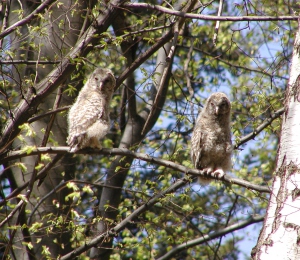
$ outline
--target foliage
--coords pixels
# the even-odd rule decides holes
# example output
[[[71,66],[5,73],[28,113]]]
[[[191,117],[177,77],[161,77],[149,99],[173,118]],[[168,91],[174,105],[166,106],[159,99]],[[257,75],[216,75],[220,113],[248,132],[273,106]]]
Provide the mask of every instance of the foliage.
[[[46,7],[44,11],[0,40],[1,46],[0,125],[4,137],[7,122],[12,122],[18,134],[0,147],[1,181],[0,247],[3,257],[19,258],[25,256],[40,256],[46,259],[57,258],[85,245],[100,233],[99,224],[112,228],[135,212],[142,205],[187,175],[171,168],[126,156],[95,154],[88,150],[81,154],[55,155],[51,154],[31,155],[37,147],[50,146],[57,147],[66,146],[66,111],[76,96],[86,77],[96,66],[110,68],[119,79],[111,106],[112,129],[103,144],[105,148],[119,147],[167,160],[191,168],[189,153],[190,135],[197,115],[209,94],[218,91],[226,92],[232,101],[232,126],[233,142],[237,147],[233,155],[233,169],[230,175],[263,186],[270,186],[274,170],[281,120],[278,116],[258,134],[256,129],[282,107],[292,47],[292,35],[297,25],[295,21],[263,21],[221,22],[215,46],[212,41],[216,21],[197,19],[186,19],[159,11],[126,4],[109,14],[115,18],[109,20],[107,1],[90,1],[91,6],[85,6],[85,1],[60,1]],[[112,248],[109,259],[153,259],[161,257],[177,246],[219,231],[258,215],[263,216],[267,205],[268,195],[240,186],[218,181],[204,187],[200,186],[191,175],[188,184],[159,198],[156,203],[127,223],[126,228],[113,236],[108,234],[102,242]],[[217,237],[182,250],[176,255],[176,259],[240,259],[245,236],[237,231],[231,231],[230,235]],[[234,3],[224,3],[222,16],[270,16],[289,15],[293,10],[293,4],[287,5],[280,0],[276,5],[269,1],[238,1]],[[34,102],[28,101],[33,111],[31,116],[21,110],[20,104],[39,95],[38,84],[43,80],[56,84],[49,72],[62,68],[60,82],[34,110]],[[144,60],[140,58],[156,44],[170,54],[162,38],[172,32],[172,36],[167,42],[174,43],[174,29],[182,20],[174,56],[169,60],[161,60],[158,48]],[[8,15],[3,13],[3,30],[38,7],[26,1],[22,7],[16,0]],[[191,6],[188,13],[212,15],[217,13],[218,3],[196,1],[195,6]],[[150,128],[139,137],[127,134],[131,126],[135,129],[142,129],[153,105],[155,110],[150,122]],[[90,41],[75,59],[70,54],[81,39],[88,39],[90,30],[94,30]],[[147,1],[173,10],[183,5],[184,1]],[[28,156],[7,161],[3,159],[15,150],[25,152]],[[170,64],[170,68],[165,85],[160,86],[160,81],[163,74],[158,68]],[[18,112],[24,113],[25,122],[21,124],[14,118]],[[256,137],[242,144],[242,139],[253,131]],[[159,87],[164,88],[158,104],[154,101]],[[78,259],[89,259],[90,251],[85,249]],[[71,67],[64,69],[60,62],[68,58]],[[109,189],[113,190],[111,200],[103,201]],[[110,23],[99,24],[99,17],[106,16]],[[36,186],[45,171],[47,176],[42,185]],[[139,64],[134,71],[127,71],[135,63]],[[58,112],[46,114],[61,108]]]

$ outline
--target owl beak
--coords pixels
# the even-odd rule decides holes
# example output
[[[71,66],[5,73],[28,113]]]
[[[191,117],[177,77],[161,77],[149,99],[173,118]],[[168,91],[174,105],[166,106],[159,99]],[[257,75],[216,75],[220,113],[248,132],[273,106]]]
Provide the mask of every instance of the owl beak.
[[[215,114],[218,115],[219,113],[219,106],[216,106],[215,110]]]

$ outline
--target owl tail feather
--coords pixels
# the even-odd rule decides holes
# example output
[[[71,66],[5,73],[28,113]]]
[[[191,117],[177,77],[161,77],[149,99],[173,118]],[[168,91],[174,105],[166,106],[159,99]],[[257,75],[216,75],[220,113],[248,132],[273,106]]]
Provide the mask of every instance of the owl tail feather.
[[[203,177],[198,177],[198,183],[202,186],[208,186],[211,182],[213,180]]]

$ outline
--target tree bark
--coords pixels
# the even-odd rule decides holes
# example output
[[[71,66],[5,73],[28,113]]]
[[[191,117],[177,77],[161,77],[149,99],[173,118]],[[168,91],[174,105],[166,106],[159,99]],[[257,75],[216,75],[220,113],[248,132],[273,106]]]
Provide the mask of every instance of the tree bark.
[[[252,251],[252,258],[258,260],[279,259],[283,260],[288,259],[300,259],[300,225],[299,221],[300,217],[300,128],[300,28],[298,23],[298,30],[296,34],[293,51],[292,62],[290,70],[290,76],[288,85],[286,89],[285,106],[285,111],[282,124],[282,128],[277,160],[276,175],[274,178],[271,195],[263,227],[256,246]]]
[[[38,65],[38,61],[48,58],[52,60],[63,60],[65,52],[69,52],[71,47],[75,45],[83,29],[85,13],[87,6],[87,1],[63,0],[59,6],[55,4],[45,10],[43,14],[44,19],[36,18],[29,23],[44,29],[46,34],[29,32],[27,25],[23,25],[20,29],[22,35],[13,33],[10,35],[12,43],[11,49],[17,54],[12,59],[32,61],[37,61],[35,65],[13,65],[11,73],[11,77],[15,83],[15,91],[20,90],[20,104],[34,93],[38,93],[37,84],[46,78],[56,65]],[[30,212],[40,199],[50,192],[64,179],[70,179],[75,171],[75,165],[70,155],[64,155],[58,166],[49,171],[49,176],[40,187],[36,187],[33,181],[24,194],[31,194],[28,198],[28,203],[22,206],[19,213],[8,222],[9,226],[19,225],[24,227],[17,231],[10,232],[10,238],[15,248],[11,251],[16,259],[34,259],[43,258],[43,246],[47,245],[53,258],[72,250],[70,241],[71,233],[54,227],[49,233],[41,232],[31,235],[26,225],[30,226],[34,222],[44,222],[45,228],[50,227],[43,218],[48,214],[67,216],[69,207],[65,200],[68,191],[65,189],[49,196],[34,215],[31,223],[27,223],[28,217],[26,211]],[[36,132],[36,136],[24,136],[24,141],[26,145],[45,146],[50,145],[48,141],[49,136],[40,130],[49,128],[55,137],[55,141],[60,145],[66,145],[67,127],[66,119],[60,115],[53,115],[51,124],[48,116],[42,119],[32,123],[31,127]],[[31,182],[37,172],[35,168],[39,162],[39,155],[18,160],[28,168],[25,172],[17,167],[12,167],[9,177],[12,188],[20,187],[27,181]],[[39,105],[37,110],[32,108],[31,114],[37,114],[46,112],[57,106],[66,106],[72,103],[74,99],[55,89],[44,102]],[[23,9],[25,15],[35,10],[39,4],[25,1],[12,1],[11,12],[9,16],[9,24],[13,25],[19,19],[16,10]],[[24,143],[16,138],[12,147],[22,147]],[[22,241],[33,244],[33,248],[25,247]],[[53,204],[54,200],[65,207],[58,208]],[[75,8],[77,15],[71,15],[70,11]],[[64,80],[61,87],[65,84],[70,81]],[[31,85],[25,82],[30,79]],[[42,240],[37,243],[38,238]],[[65,177],[61,174],[65,172]]]

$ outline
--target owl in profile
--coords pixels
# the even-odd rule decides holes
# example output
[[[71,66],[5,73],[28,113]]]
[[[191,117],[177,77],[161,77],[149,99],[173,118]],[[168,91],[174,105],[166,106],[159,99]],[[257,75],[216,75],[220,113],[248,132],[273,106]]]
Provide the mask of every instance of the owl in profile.
[[[68,116],[68,131],[69,135],[67,139],[67,142],[70,147],[70,152],[75,152],[80,149],[87,147],[102,149],[100,141],[109,131],[110,127],[109,108],[116,83],[115,77],[109,69],[96,68],[87,81],[79,93],[76,101],[70,109]]]
[[[207,100],[205,105],[198,117],[191,138],[191,159],[194,167],[205,172],[205,174],[219,178],[222,178],[225,174],[225,172],[231,170],[231,157],[232,149],[230,125],[230,121],[231,105],[229,100],[225,94],[220,92],[212,94]],[[199,177],[199,182],[204,185],[210,182],[209,178]]]

